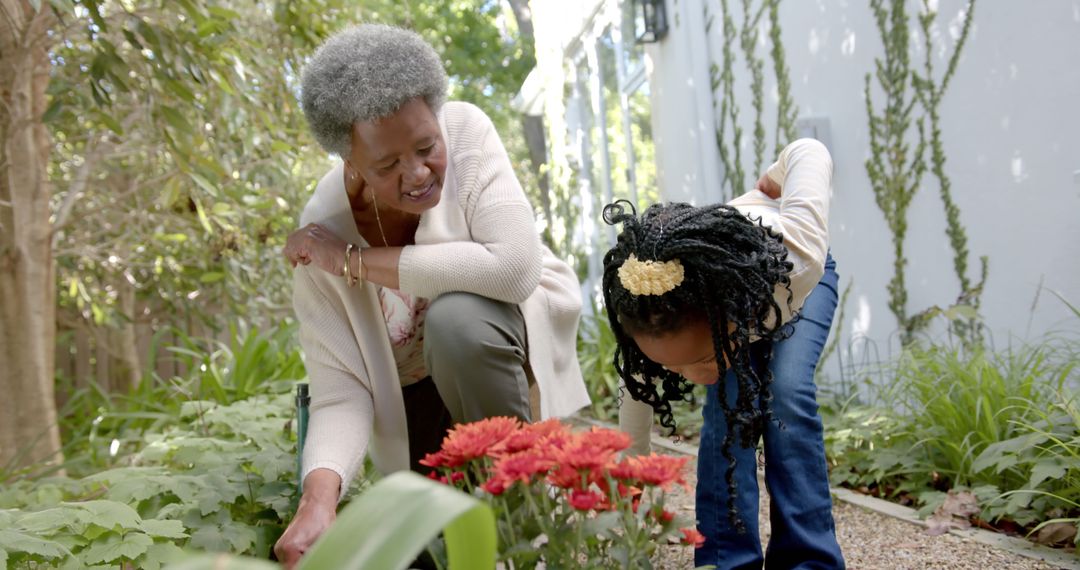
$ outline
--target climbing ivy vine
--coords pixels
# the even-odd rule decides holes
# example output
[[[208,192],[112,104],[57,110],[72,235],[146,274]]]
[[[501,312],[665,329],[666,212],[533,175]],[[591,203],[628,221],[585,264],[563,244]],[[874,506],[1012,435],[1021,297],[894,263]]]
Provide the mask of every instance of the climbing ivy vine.
[[[923,63],[921,75],[911,61],[911,32],[906,0],[871,0],[871,6],[884,48],[884,56],[875,60],[875,71],[865,76],[865,94],[871,153],[865,164],[878,207],[884,215],[893,242],[893,276],[888,285],[889,307],[901,326],[901,342],[906,345],[936,316],[943,315],[951,321],[952,329],[968,344],[978,343],[980,335],[975,313],[987,272],[987,259],[983,256],[980,281],[973,286],[967,272],[968,259],[967,236],[951,192],[951,181],[945,171],[946,160],[941,134],[939,106],[958,64],[960,55],[970,32],[975,0],[969,1],[963,15],[963,25],[943,76],[935,80],[933,66],[933,25],[938,15],[928,0],[923,0],[918,20],[923,38]],[[954,268],[960,281],[961,291],[955,304],[945,309],[934,306],[913,315],[908,313],[905,271],[907,263],[904,246],[908,225],[908,209],[928,169],[938,181],[947,221],[946,233],[954,252]],[[883,98],[880,108],[875,107],[872,91],[875,79]]]
[[[740,110],[736,97],[735,70],[741,58],[748,70],[752,112],[751,139],[753,158],[751,176],[755,177],[762,172],[768,148],[767,133],[764,125],[766,58],[758,53],[762,30],[762,22],[768,14],[768,41],[771,45],[768,51],[776,81],[778,101],[774,139],[776,152],[796,137],[795,123],[798,111],[791,94],[791,84],[782,41],[779,19],[779,0],[741,0],[742,20],[738,26],[727,0],[717,0],[718,14],[714,14],[707,2],[704,7],[707,35],[711,30],[718,15],[722,26],[720,58],[710,62],[710,77],[714,108],[717,120],[715,135],[718,152],[723,168],[722,186],[725,200],[740,194],[754,182],[748,179],[743,163],[744,127],[740,120]]]

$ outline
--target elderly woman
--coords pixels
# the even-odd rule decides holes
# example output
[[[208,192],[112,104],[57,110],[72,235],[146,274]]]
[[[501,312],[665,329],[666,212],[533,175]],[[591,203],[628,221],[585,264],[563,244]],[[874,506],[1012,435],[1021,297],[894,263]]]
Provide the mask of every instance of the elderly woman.
[[[414,32],[381,25],[361,25],[335,35],[318,50],[302,77],[302,106],[318,143],[343,159],[322,178],[301,217],[301,229],[289,236],[284,253],[295,268],[294,303],[311,384],[311,420],[303,456],[303,493],[296,516],[274,549],[280,560],[291,566],[334,519],[337,503],[359,469],[366,450],[381,473],[418,467],[419,458],[436,450],[450,425],[499,415],[529,420],[569,414],[589,403],[575,351],[581,291],[572,270],[541,244],[530,207],[491,121],[477,106],[445,101],[448,79],[436,52]]]

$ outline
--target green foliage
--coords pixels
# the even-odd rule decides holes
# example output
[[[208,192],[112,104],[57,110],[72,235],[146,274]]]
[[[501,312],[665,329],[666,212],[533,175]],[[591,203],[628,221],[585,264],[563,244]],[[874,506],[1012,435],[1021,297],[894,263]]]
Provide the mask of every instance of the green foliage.
[[[404,569],[442,529],[444,533],[450,569],[494,568],[495,564],[496,544],[494,517],[491,510],[485,503],[447,486],[433,482],[410,472],[401,472],[380,480],[342,511],[334,524],[300,560],[296,570],[314,570],[328,568],[343,570],[361,570],[369,568]],[[273,569],[279,566],[247,557],[202,555],[168,566],[169,570],[200,570],[211,569],[258,570]]]
[[[159,432],[144,435],[144,448],[126,461],[126,466],[105,470],[80,479],[55,478],[37,481],[19,480],[0,491],[0,517],[10,521],[5,527],[26,537],[5,536],[2,547],[11,562],[22,560],[82,568],[130,562],[141,568],[158,568],[162,562],[176,559],[181,547],[266,556],[293,508],[295,495],[294,452],[295,444],[289,425],[294,409],[290,395],[256,396],[228,405],[205,401],[186,401],[170,426]]]
[[[833,483],[873,491],[886,496],[906,496],[922,504],[925,514],[935,509],[949,489],[971,489],[980,502],[982,519],[989,521],[1007,520],[1032,530],[1054,521],[1077,524],[1080,511],[1080,408],[1076,395],[1080,368],[1075,338],[1046,338],[1043,342],[995,353],[938,347],[908,347],[895,366],[895,389],[880,406],[865,406],[849,401],[844,406],[822,405],[826,426],[826,447]]]
[[[109,393],[95,384],[73,391],[60,415],[68,472],[86,473],[112,466],[128,454],[144,446],[143,432],[160,431],[173,424],[189,401],[212,400],[219,404],[237,402],[258,394],[279,394],[287,392],[294,381],[304,377],[305,373],[296,339],[296,323],[286,321],[265,332],[235,320],[230,326],[229,342],[189,337],[178,332],[182,345],[167,347],[167,351],[176,355],[187,375],[163,379],[153,373],[147,374],[136,388],[126,393]],[[114,440],[118,442],[118,450],[109,450]]]
[[[591,401],[591,414],[598,419],[608,421],[618,416],[618,400],[620,396],[620,381],[613,364],[614,354],[617,347],[616,341],[603,309],[594,309],[593,315],[583,318],[578,337],[578,357]]]

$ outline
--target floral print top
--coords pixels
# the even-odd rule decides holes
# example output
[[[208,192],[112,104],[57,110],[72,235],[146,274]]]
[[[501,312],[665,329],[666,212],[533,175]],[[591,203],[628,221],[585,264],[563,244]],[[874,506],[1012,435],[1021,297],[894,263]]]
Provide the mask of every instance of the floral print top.
[[[401,386],[415,383],[428,375],[423,354],[423,342],[424,320],[429,303],[427,299],[413,296],[395,289],[380,287],[379,292],[380,305],[385,319],[394,358],[397,365]]]

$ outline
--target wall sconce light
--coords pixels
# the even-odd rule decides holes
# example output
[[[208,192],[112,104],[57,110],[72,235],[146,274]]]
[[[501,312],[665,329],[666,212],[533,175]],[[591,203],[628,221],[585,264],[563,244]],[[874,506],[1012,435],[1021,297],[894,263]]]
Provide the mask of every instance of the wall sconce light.
[[[668,25],[665,7],[665,0],[631,0],[633,4],[635,35],[636,43],[654,43],[662,39],[668,30]]]

